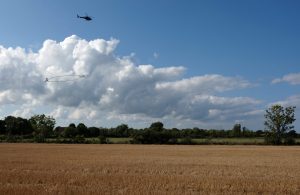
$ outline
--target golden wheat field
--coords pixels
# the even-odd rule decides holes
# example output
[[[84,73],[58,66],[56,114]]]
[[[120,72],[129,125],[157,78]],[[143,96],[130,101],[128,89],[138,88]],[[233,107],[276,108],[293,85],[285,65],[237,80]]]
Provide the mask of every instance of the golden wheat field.
[[[161,145],[76,145],[51,144],[0,144],[0,194],[300,194],[300,147],[247,146],[195,146]]]

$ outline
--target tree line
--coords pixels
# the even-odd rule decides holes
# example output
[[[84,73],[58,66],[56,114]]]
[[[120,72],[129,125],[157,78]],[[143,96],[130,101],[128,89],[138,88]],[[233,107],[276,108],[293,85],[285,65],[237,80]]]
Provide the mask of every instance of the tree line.
[[[54,118],[43,114],[39,115],[35,115],[28,119],[19,117],[9,116],[5,117],[4,120],[0,120],[0,140],[5,141],[12,142],[17,139],[31,139],[36,142],[44,142],[48,139],[67,140],[71,142],[79,143],[84,142],[85,138],[98,138],[100,143],[106,143],[106,138],[131,138],[131,143],[144,144],[180,144],[178,143],[192,144],[192,139],[203,138],[209,139],[214,138],[254,138],[261,137],[265,138],[265,143],[270,144],[295,144],[295,138],[300,138],[300,134],[296,132],[291,124],[295,121],[294,114],[295,107],[288,107],[284,109],[281,105],[274,106],[266,110],[265,121],[266,130],[250,130],[240,124],[234,124],[232,129],[228,130],[202,129],[197,127],[193,128],[180,129],[176,128],[167,129],[162,122],[154,122],[149,127],[142,129],[129,128],[127,124],[122,124],[112,128],[94,127],[87,127],[83,122],[76,125],[73,122],[66,127],[59,126],[55,127],[56,122]]]

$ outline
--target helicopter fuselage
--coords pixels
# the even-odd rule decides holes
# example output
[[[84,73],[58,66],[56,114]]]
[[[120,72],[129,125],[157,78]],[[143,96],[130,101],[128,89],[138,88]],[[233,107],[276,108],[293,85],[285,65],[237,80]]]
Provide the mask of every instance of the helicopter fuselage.
[[[87,21],[91,21],[93,19],[89,16],[81,16],[77,15],[77,18],[81,18],[87,20]]]

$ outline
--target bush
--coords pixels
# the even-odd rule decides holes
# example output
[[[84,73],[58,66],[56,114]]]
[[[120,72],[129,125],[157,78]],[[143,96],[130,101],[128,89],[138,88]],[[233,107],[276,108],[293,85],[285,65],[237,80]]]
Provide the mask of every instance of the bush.
[[[107,144],[108,142],[107,138],[105,136],[101,135],[99,137],[98,135],[99,144]]]
[[[288,137],[284,138],[284,144],[287,145],[295,145],[296,143],[295,139],[292,137]]]
[[[189,145],[190,145],[194,144],[191,138],[189,137],[184,137],[186,138],[182,138],[180,141],[180,144]]]
[[[6,142],[10,142],[13,143],[17,142],[17,140],[16,136],[10,134],[6,136]]]
[[[73,139],[74,143],[85,143],[85,139],[83,135],[78,135]]]
[[[177,138],[170,138],[168,142],[168,144],[177,144],[178,142]]]
[[[140,132],[137,133],[132,136],[133,139],[131,140],[130,141],[131,144],[143,144],[144,137],[143,136]]]
[[[71,138],[77,136],[78,134],[78,130],[75,128],[71,126],[72,127],[68,127],[64,129],[63,133],[63,137],[67,138]]]
[[[7,140],[6,136],[4,135],[0,135],[0,140],[1,142]]]
[[[282,142],[281,138],[272,133],[268,132],[267,132],[264,138],[264,140],[265,144],[272,145],[278,145],[282,144]]]
[[[40,143],[44,143],[45,141],[45,136],[43,135],[38,135],[34,136],[34,142]]]

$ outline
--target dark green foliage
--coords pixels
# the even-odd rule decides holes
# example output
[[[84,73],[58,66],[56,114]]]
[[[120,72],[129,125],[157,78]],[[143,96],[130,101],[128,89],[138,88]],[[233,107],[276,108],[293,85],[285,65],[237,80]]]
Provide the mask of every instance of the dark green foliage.
[[[78,133],[78,135],[81,135],[87,137],[89,134],[88,129],[83,123],[79,123],[77,127],[76,126]]]
[[[38,134],[34,136],[34,142],[40,143],[44,143],[46,140],[45,136],[42,134]]]
[[[289,136],[290,131],[293,131],[294,126],[292,125],[295,120],[295,107],[287,107],[285,108],[280,105],[277,104],[272,106],[268,109],[266,111],[265,118],[266,120],[264,124],[265,124],[266,129],[265,140],[267,144],[271,144],[278,145],[283,143],[283,139],[289,140],[290,141],[285,141],[285,143],[291,143],[291,136]]]
[[[142,144],[144,139],[144,136],[141,129],[140,132],[136,132],[136,133],[132,135],[132,139],[133,138],[130,142],[132,144]]]
[[[68,138],[72,138],[76,136],[77,134],[78,136],[78,131],[76,127],[70,126],[65,128],[63,133],[62,136]]]
[[[283,143],[286,145],[295,145],[296,143],[295,138],[290,136],[288,136],[283,139]]]
[[[118,126],[115,128],[116,137],[129,137],[129,129],[127,124],[122,124]]]
[[[189,137],[184,137],[186,138],[182,138],[179,143],[182,144],[187,145],[189,145],[193,144],[192,139]]]
[[[50,136],[53,134],[53,130],[55,125],[55,120],[53,117],[42,114],[43,115],[35,115],[33,116],[29,119],[30,123],[32,126],[33,127],[35,136],[40,137],[41,137],[45,138]]]
[[[235,137],[240,137],[241,135],[241,124],[235,124],[232,130],[232,136]]]
[[[5,121],[4,120],[0,120],[0,135],[6,134]]]
[[[21,117],[8,116],[4,119],[5,125],[5,129],[7,134],[12,135],[25,135],[30,134],[33,132],[33,128],[28,120],[26,119],[21,118]]]
[[[242,130],[242,137],[247,137],[247,138],[251,137],[255,137],[256,133],[255,135],[255,132],[250,130],[245,127],[243,127]]]
[[[175,138],[173,137],[169,139],[167,144],[178,144],[178,142],[177,138]]]
[[[166,144],[174,142],[174,140],[172,136],[172,131],[167,130],[163,129],[163,124],[160,122],[155,122],[157,123],[152,123],[150,127],[133,135],[133,139],[132,143],[149,144]]]
[[[127,124],[122,124],[116,127],[110,128],[86,127],[84,123],[80,123],[76,126],[73,122],[67,127],[57,127],[53,130],[56,121],[51,117],[43,115],[35,115],[28,120],[20,117],[8,116],[3,120],[0,120],[0,142],[37,142],[41,143],[45,142],[50,143],[126,143],[151,144],[235,144],[246,143],[239,140],[231,141],[233,140],[224,141],[225,140],[237,137],[240,138],[249,138],[249,144],[256,144],[252,142],[252,138],[261,140],[264,136],[266,144],[282,144],[291,145],[300,143],[294,139],[300,137],[297,133],[290,124],[284,126],[284,133],[281,134],[281,138],[277,140],[276,131],[263,131],[261,130],[253,131],[241,126],[240,124],[235,124],[231,130],[200,129],[196,127],[192,128],[180,129],[175,128],[169,129],[164,128],[164,124],[161,122],[155,122],[150,125],[150,127],[143,129],[137,129],[129,128]],[[294,107],[288,111],[285,115],[286,117],[289,112],[291,116],[294,117],[293,112]],[[126,142],[115,142],[115,139],[121,139],[126,138]],[[257,143],[262,144],[262,140]],[[216,138],[225,138],[224,140]]]
[[[255,137],[264,137],[264,135],[265,135],[263,130],[257,130],[255,133]]]
[[[0,142],[2,142],[6,140],[7,138],[7,136],[5,135],[0,135]]]
[[[281,144],[281,139],[279,143],[278,141],[275,137],[275,135],[274,137],[271,133],[267,132],[265,134],[264,140],[265,144],[272,145],[274,144],[277,145]]]
[[[159,131],[163,131],[163,126],[164,126],[162,122],[155,122],[151,124],[150,129],[152,130]]]
[[[89,127],[88,130],[88,136],[91,137],[98,137],[100,134],[100,129],[96,127]],[[103,135],[102,133],[101,135]]]
[[[108,142],[106,137],[102,135],[101,134],[98,138],[100,144],[107,144]]]
[[[85,143],[85,139],[83,135],[76,135],[74,139],[74,143]]]
[[[296,138],[297,136],[297,132],[294,130],[292,130],[286,133],[287,138],[288,137],[291,137]]]
[[[69,126],[69,127],[76,128],[76,125],[74,123],[70,123]]]
[[[6,142],[10,142],[13,143],[17,142],[17,139],[15,135],[9,134],[6,136]]]
[[[181,137],[179,138],[188,137],[199,138],[203,138],[210,135],[211,133],[216,134],[220,132],[215,131],[217,132],[210,130],[206,130],[200,129],[196,127],[192,128],[194,129],[183,129],[176,132],[180,134],[176,137],[178,138]]]
[[[62,136],[65,129],[65,127],[61,127],[60,126],[56,127],[53,131],[53,133],[54,137],[58,137]]]

